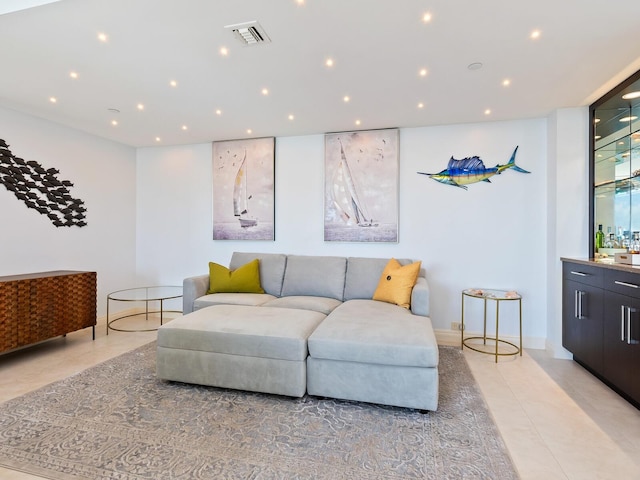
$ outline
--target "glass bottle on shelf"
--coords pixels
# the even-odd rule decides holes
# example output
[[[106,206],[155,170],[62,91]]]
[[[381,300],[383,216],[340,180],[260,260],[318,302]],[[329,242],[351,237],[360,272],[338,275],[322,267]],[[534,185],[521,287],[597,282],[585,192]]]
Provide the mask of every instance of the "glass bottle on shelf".
[[[630,249],[630,253],[635,254],[639,254],[640,252],[640,232],[636,231],[634,232],[633,233],[633,240]]]
[[[596,239],[595,237],[596,245],[596,251],[604,247],[604,233],[602,229],[602,224],[600,224],[597,232],[596,233]]]

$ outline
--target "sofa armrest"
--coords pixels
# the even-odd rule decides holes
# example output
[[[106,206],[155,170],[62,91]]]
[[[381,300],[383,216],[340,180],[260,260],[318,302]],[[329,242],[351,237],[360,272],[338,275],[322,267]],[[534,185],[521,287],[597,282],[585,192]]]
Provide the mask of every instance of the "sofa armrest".
[[[209,288],[209,274],[185,278],[183,281],[183,315],[193,312],[194,302],[199,297],[206,295]]]
[[[417,281],[413,288],[411,296],[411,310],[414,315],[429,316],[429,306],[430,300],[429,287],[425,277],[418,277]]]

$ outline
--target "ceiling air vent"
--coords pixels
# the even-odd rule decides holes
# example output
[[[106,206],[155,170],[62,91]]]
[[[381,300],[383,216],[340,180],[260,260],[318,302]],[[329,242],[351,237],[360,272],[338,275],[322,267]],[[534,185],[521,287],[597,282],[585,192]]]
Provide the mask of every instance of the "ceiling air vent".
[[[224,26],[225,29],[230,29],[243,46],[252,46],[272,42],[261,25],[256,21],[251,21],[238,24]]]

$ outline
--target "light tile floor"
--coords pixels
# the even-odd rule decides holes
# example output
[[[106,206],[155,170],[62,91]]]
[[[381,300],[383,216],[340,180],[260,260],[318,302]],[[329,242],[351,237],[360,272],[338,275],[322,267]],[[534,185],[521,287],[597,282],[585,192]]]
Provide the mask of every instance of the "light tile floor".
[[[465,350],[465,355],[510,453],[522,480],[540,480],[640,479],[640,412],[572,361],[552,359],[543,351],[527,350],[522,357],[503,357],[496,365],[492,356]],[[127,333],[111,331],[107,337],[102,323],[96,328],[96,341],[91,341],[91,329],[73,333],[18,352],[0,356],[0,402],[13,398],[135,348],[155,339],[156,332]],[[4,480],[22,480],[40,478],[27,474],[0,468],[0,478]],[[130,319],[128,325],[146,321]]]

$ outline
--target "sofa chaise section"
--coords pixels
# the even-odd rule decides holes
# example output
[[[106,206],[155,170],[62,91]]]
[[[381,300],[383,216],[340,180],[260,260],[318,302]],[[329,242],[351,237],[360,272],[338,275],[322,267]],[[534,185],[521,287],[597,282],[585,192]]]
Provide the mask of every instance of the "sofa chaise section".
[[[308,355],[307,338],[326,316],[322,313],[305,310],[298,310],[283,308],[266,308],[238,305],[214,305],[166,323],[158,332],[157,376],[162,379],[197,384],[298,397],[303,396],[306,390],[306,360]]]
[[[438,366],[439,356],[437,344],[429,318],[417,316],[391,305],[371,300],[350,300],[338,307],[315,330],[308,339],[309,357],[307,361],[307,391],[311,395],[361,401],[426,410],[436,410],[438,402]]]

